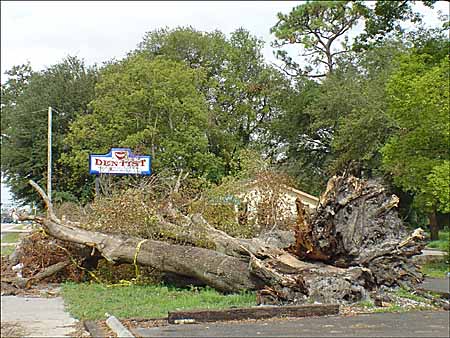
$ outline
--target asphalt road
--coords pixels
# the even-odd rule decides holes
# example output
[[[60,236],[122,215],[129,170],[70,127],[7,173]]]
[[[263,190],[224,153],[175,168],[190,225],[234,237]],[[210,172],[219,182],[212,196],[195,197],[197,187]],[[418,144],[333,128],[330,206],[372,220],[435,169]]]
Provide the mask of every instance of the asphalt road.
[[[133,330],[136,335],[143,337],[449,337],[449,312],[409,312],[405,313],[380,313],[349,316],[336,316],[278,320],[237,323],[238,322],[172,325],[156,328],[137,328]]]

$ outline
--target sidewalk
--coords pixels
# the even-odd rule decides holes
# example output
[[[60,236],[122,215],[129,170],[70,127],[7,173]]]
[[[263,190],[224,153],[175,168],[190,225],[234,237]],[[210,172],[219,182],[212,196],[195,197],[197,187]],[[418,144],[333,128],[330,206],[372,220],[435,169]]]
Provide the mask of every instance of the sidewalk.
[[[25,334],[24,337],[63,337],[74,331],[74,325],[78,322],[65,311],[62,297],[48,298],[8,296],[1,296],[1,319],[2,323],[18,324]]]
[[[419,289],[420,288],[426,291],[435,292],[443,294],[446,294],[448,298],[450,291],[450,279],[449,277],[445,278],[433,278],[427,277],[423,282],[423,283],[419,285]]]
[[[421,254],[419,255],[413,256],[413,261],[418,264],[421,265],[431,262],[439,261],[443,259],[446,255],[446,252],[435,249],[423,249]]]

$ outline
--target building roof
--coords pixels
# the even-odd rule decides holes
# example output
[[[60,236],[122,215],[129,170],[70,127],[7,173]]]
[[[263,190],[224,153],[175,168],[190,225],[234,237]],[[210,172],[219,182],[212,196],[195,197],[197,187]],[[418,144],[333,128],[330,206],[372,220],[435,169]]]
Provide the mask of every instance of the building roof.
[[[315,196],[309,194],[305,192],[289,186],[282,184],[282,187],[286,190],[290,191],[305,198],[312,200],[318,203],[319,203],[319,198]],[[243,185],[243,187],[248,188],[255,186],[258,182],[257,180],[253,180],[253,181],[247,183]]]
[[[286,189],[291,191],[299,195],[303,196],[307,198],[309,198],[317,202],[317,203],[319,202],[319,198],[315,196],[311,195],[307,193],[294,188],[289,186],[283,185]]]

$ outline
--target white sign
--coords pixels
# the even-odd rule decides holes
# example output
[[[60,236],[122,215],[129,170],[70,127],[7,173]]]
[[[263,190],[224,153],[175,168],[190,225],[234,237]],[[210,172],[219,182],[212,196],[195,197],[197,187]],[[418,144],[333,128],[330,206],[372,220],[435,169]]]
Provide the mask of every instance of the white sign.
[[[89,155],[89,173],[98,175],[101,174],[128,175],[151,175],[151,157],[146,155],[134,155],[130,148],[112,148],[108,154],[102,155]]]

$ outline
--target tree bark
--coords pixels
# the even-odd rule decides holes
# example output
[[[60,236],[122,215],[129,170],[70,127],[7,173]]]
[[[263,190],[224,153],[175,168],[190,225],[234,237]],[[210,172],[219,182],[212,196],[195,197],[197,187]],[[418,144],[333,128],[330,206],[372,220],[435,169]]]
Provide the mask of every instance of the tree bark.
[[[425,245],[423,229],[418,229],[409,236],[400,219],[395,209],[399,200],[397,196],[393,195],[389,196],[381,184],[375,180],[364,181],[351,176],[334,176],[328,183],[325,193],[321,196],[319,206],[311,219],[306,218],[298,226],[300,233],[296,255],[304,259],[322,261],[332,265],[342,267],[361,266],[371,270],[378,285],[386,284],[390,285],[419,282],[423,277],[418,268],[412,262],[411,257],[420,253]]]
[[[182,276],[225,292],[248,290],[258,290],[258,301],[263,304],[300,304],[313,301],[328,303],[355,302],[367,297],[368,292],[382,285],[407,285],[421,280],[422,276],[410,258],[423,249],[423,235],[420,229],[409,236],[403,227],[394,209],[398,201],[396,196],[388,196],[381,185],[374,181],[364,181],[351,177],[335,177],[330,180],[326,191],[321,197],[319,206],[314,214],[310,215],[301,203],[297,203],[299,215],[295,232],[276,231],[260,237],[246,240],[232,237],[208,224],[200,215],[182,215],[169,205],[165,215],[159,218],[160,226],[173,231],[187,243],[194,243],[201,236],[208,239],[211,248],[171,244],[163,241],[107,234],[82,229],[69,222],[63,222],[55,216],[51,203],[41,188],[35,182],[30,182],[43,198],[48,208],[48,218],[27,216],[22,219],[31,219],[41,224],[50,235],[58,239],[94,248],[109,261],[150,266],[173,276]]]
[[[20,288],[25,288],[27,289],[31,287],[33,283],[36,283],[42,280],[55,274],[63,269],[71,263],[67,259],[67,261],[60,262],[52,265],[48,267],[43,271],[38,273],[34,276],[27,278],[18,277],[10,278],[2,278],[1,281],[11,283],[15,285]]]
[[[431,241],[439,240],[439,228],[437,220],[437,216],[436,209],[435,207],[429,216],[429,220],[430,236]]]

